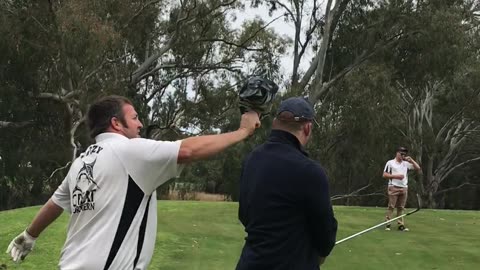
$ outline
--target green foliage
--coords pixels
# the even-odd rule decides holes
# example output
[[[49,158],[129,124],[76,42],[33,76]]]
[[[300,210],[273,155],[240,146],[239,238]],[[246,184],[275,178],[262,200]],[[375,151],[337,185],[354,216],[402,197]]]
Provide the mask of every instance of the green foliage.
[[[443,166],[451,168],[456,164],[473,158],[478,149],[473,147],[480,138],[476,132],[480,118],[474,108],[478,107],[478,82],[472,82],[478,68],[477,54],[478,42],[478,28],[469,1],[425,1],[414,3],[410,1],[381,1],[373,5],[367,1],[351,1],[340,18],[327,59],[327,73],[335,75],[348,67],[356,57],[377,48],[374,56],[369,58],[368,62],[335,84],[335,91],[326,96],[319,105],[321,120],[329,122],[321,128],[322,146],[313,148],[328,149],[322,161],[329,172],[336,192],[346,193],[344,186],[350,191],[371,184],[370,191],[381,192],[386,182],[380,177],[385,161],[393,157],[393,149],[398,145],[408,145],[412,150],[412,155],[418,158],[424,170],[424,176],[415,176],[410,187],[420,193],[434,193],[436,197],[428,200],[446,203],[442,189],[453,191],[464,183],[478,182],[464,178],[472,170],[469,166],[455,168],[463,172],[450,177],[436,190],[434,177]],[[466,134],[470,137],[470,143],[464,142],[461,147],[453,148],[448,141],[435,142],[439,131],[454,114],[458,116],[450,124],[471,123],[471,131],[454,135],[457,139]],[[429,94],[433,96],[432,104],[426,101]],[[433,167],[429,165],[428,158],[434,159]],[[369,203],[379,203],[373,199],[367,199]],[[420,115],[422,110],[433,114]],[[340,185],[340,190],[335,189],[335,185]],[[458,115],[460,107],[463,116]],[[329,81],[331,76],[324,79]],[[475,201],[470,197],[469,202]]]
[[[74,1],[25,1],[14,0],[0,2],[0,122],[13,124],[0,128],[0,209],[28,205],[44,201],[62,180],[72,158],[92,142],[83,121],[88,105],[97,97],[113,93],[127,96],[132,99],[145,127],[150,126],[148,136],[155,139],[176,140],[191,136],[236,130],[239,123],[238,90],[250,75],[263,75],[285,86],[273,107],[273,112],[281,98],[307,93],[317,86],[310,79],[304,89],[289,89],[291,74],[282,72],[280,61],[295,44],[295,37],[281,36],[269,23],[285,11],[278,2],[301,7],[297,11],[303,16],[300,40],[306,55],[316,55],[325,30],[325,17],[321,8],[315,11],[316,28],[309,32],[306,14],[312,12],[312,1],[252,1],[249,5],[238,1],[209,0],[205,1],[146,1],[142,0]],[[413,155],[420,155],[420,165],[427,165],[431,155],[436,167],[448,153],[449,143],[433,143],[433,139],[450,117],[462,109],[461,118],[474,126],[480,123],[478,90],[480,83],[479,48],[478,5],[475,1],[387,1],[343,0],[328,46],[322,84],[334,80],[329,92],[316,104],[319,127],[314,127],[314,135],[307,149],[327,170],[332,186],[332,195],[345,194],[368,185],[365,193],[383,194],[385,185],[381,173],[386,160],[392,158],[395,145],[411,145]],[[267,118],[253,137],[206,162],[197,162],[187,167],[178,182],[193,183],[192,188],[227,194],[233,199],[237,198],[241,163],[246,154],[268,137],[272,118]],[[457,187],[465,183],[478,184],[478,163],[469,163],[460,167],[442,182],[436,192]],[[411,128],[415,109],[427,96],[426,88],[440,84],[434,93],[432,126],[424,117],[415,123],[423,127],[421,135]],[[479,157],[478,128],[474,128],[462,145],[454,151],[457,163]],[[444,206],[479,208],[475,198],[479,190],[471,189],[467,204],[459,203],[455,191],[433,195]],[[269,7],[272,17],[265,16],[235,24],[235,15],[246,11],[244,5]],[[379,205],[383,196],[348,198],[338,203]],[[426,177],[411,177],[415,187],[425,182]],[[292,81],[300,80],[306,71],[300,68]],[[413,95],[409,102],[405,101],[405,88]],[[287,16],[286,23],[293,23],[294,19]]]

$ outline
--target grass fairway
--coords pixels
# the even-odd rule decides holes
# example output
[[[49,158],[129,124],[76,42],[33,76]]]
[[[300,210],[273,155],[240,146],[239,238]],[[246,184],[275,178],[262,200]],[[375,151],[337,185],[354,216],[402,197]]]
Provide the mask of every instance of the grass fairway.
[[[423,270],[433,269],[456,270],[469,270],[478,269],[480,262],[480,230],[478,226],[480,219],[480,212],[474,211],[423,210],[407,218],[407,223],[412,231],[406,232],[375,230],[341,244],[335,248],[322,269],[349,270],[395,269],[410,270],[414,269]],[[159,219],[156,250],[149,269],[171,270],[175,269],[202,270],[219,270],[234,269],[243,243],[244,231],[237,218],[237,204],[222,202],[193,202],[159,201]],[[46,270],[56,269],[58,258],[65,236],[68,217],[64,215],[41,235],[34,250],[22,264],[16,265],[10,262],[8,256],[4,253],[11,239],[22,231],[37,211],[39,207],[33,207],[0,212],[0,265],[7,265],[2,269],[31,269]],[[384,208],[346,207],[339,206],[334,209],[340,225],[337,240],[372,226],[382,221],[384,214]]]

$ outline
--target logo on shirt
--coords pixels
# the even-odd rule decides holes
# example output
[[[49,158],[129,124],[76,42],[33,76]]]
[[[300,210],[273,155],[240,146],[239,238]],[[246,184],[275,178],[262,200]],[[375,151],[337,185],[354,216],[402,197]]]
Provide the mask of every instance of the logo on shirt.
[[[90,154],[96,153],[100,152],[101,149],[102,148],[94,145],[98,151],[88,151],[80,157],[83,163],[82,167],[79,171],[76,178],[76,184],[73,190],[72,195],[72,202],[74,210],[73,212],[74,214],[95,209],[95,195],[96,191],[100,188],[94,179],[93,174],[94,167],[96,162],[96,157],[90,156]]]

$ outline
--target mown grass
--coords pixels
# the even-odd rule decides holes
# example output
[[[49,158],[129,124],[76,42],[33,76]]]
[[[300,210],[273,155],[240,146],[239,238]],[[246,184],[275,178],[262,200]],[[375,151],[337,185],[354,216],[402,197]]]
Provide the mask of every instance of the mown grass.
[[[411,232],[375,230],[341,244],[335,248],[322,269],[348,270],[375,269],[416,269],[420,270],[433,269],[441,270],[464,269],[478,269],[480,262],[480,231],[477,226],[480,221],[480,211],[463,211],[429,210],[424,209],[409,217],[407,222]],[[217,270],[234,269],[243,244],[244,235],[243,228],[237,218],[237,203],[225,202],[158,201],[158,232],[155,252],[149,269],[171,270],[176,269],[201,270]],[[4,269],[33,269],[46,270],[55,269],[64,240],[68,219],[67,215],[63,215],[41,235],[34,250],[22,264],[14,265],[5,253],[0,254],[0,265],[4,264]],[[335,211],[339,224],[338,240],[383,221],[384,208],[348,207],[337,206]],[[24,229],[40,207],[31,207],[0,212],[0,248],[5,250],[12,238]]]

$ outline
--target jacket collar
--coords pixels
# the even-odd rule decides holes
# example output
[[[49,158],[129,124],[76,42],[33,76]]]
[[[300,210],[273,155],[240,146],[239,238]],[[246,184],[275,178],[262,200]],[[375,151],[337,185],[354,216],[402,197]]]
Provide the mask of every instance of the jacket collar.
[[[297,137],[289,132],[281,130],[273,129],[275,130],[272,130],[268,139],[269,142],[276,142],[289,144],[296,148],[297,149],[303,154],[308,157],[308,153],[304,150],[304,148],[300,143]]]

